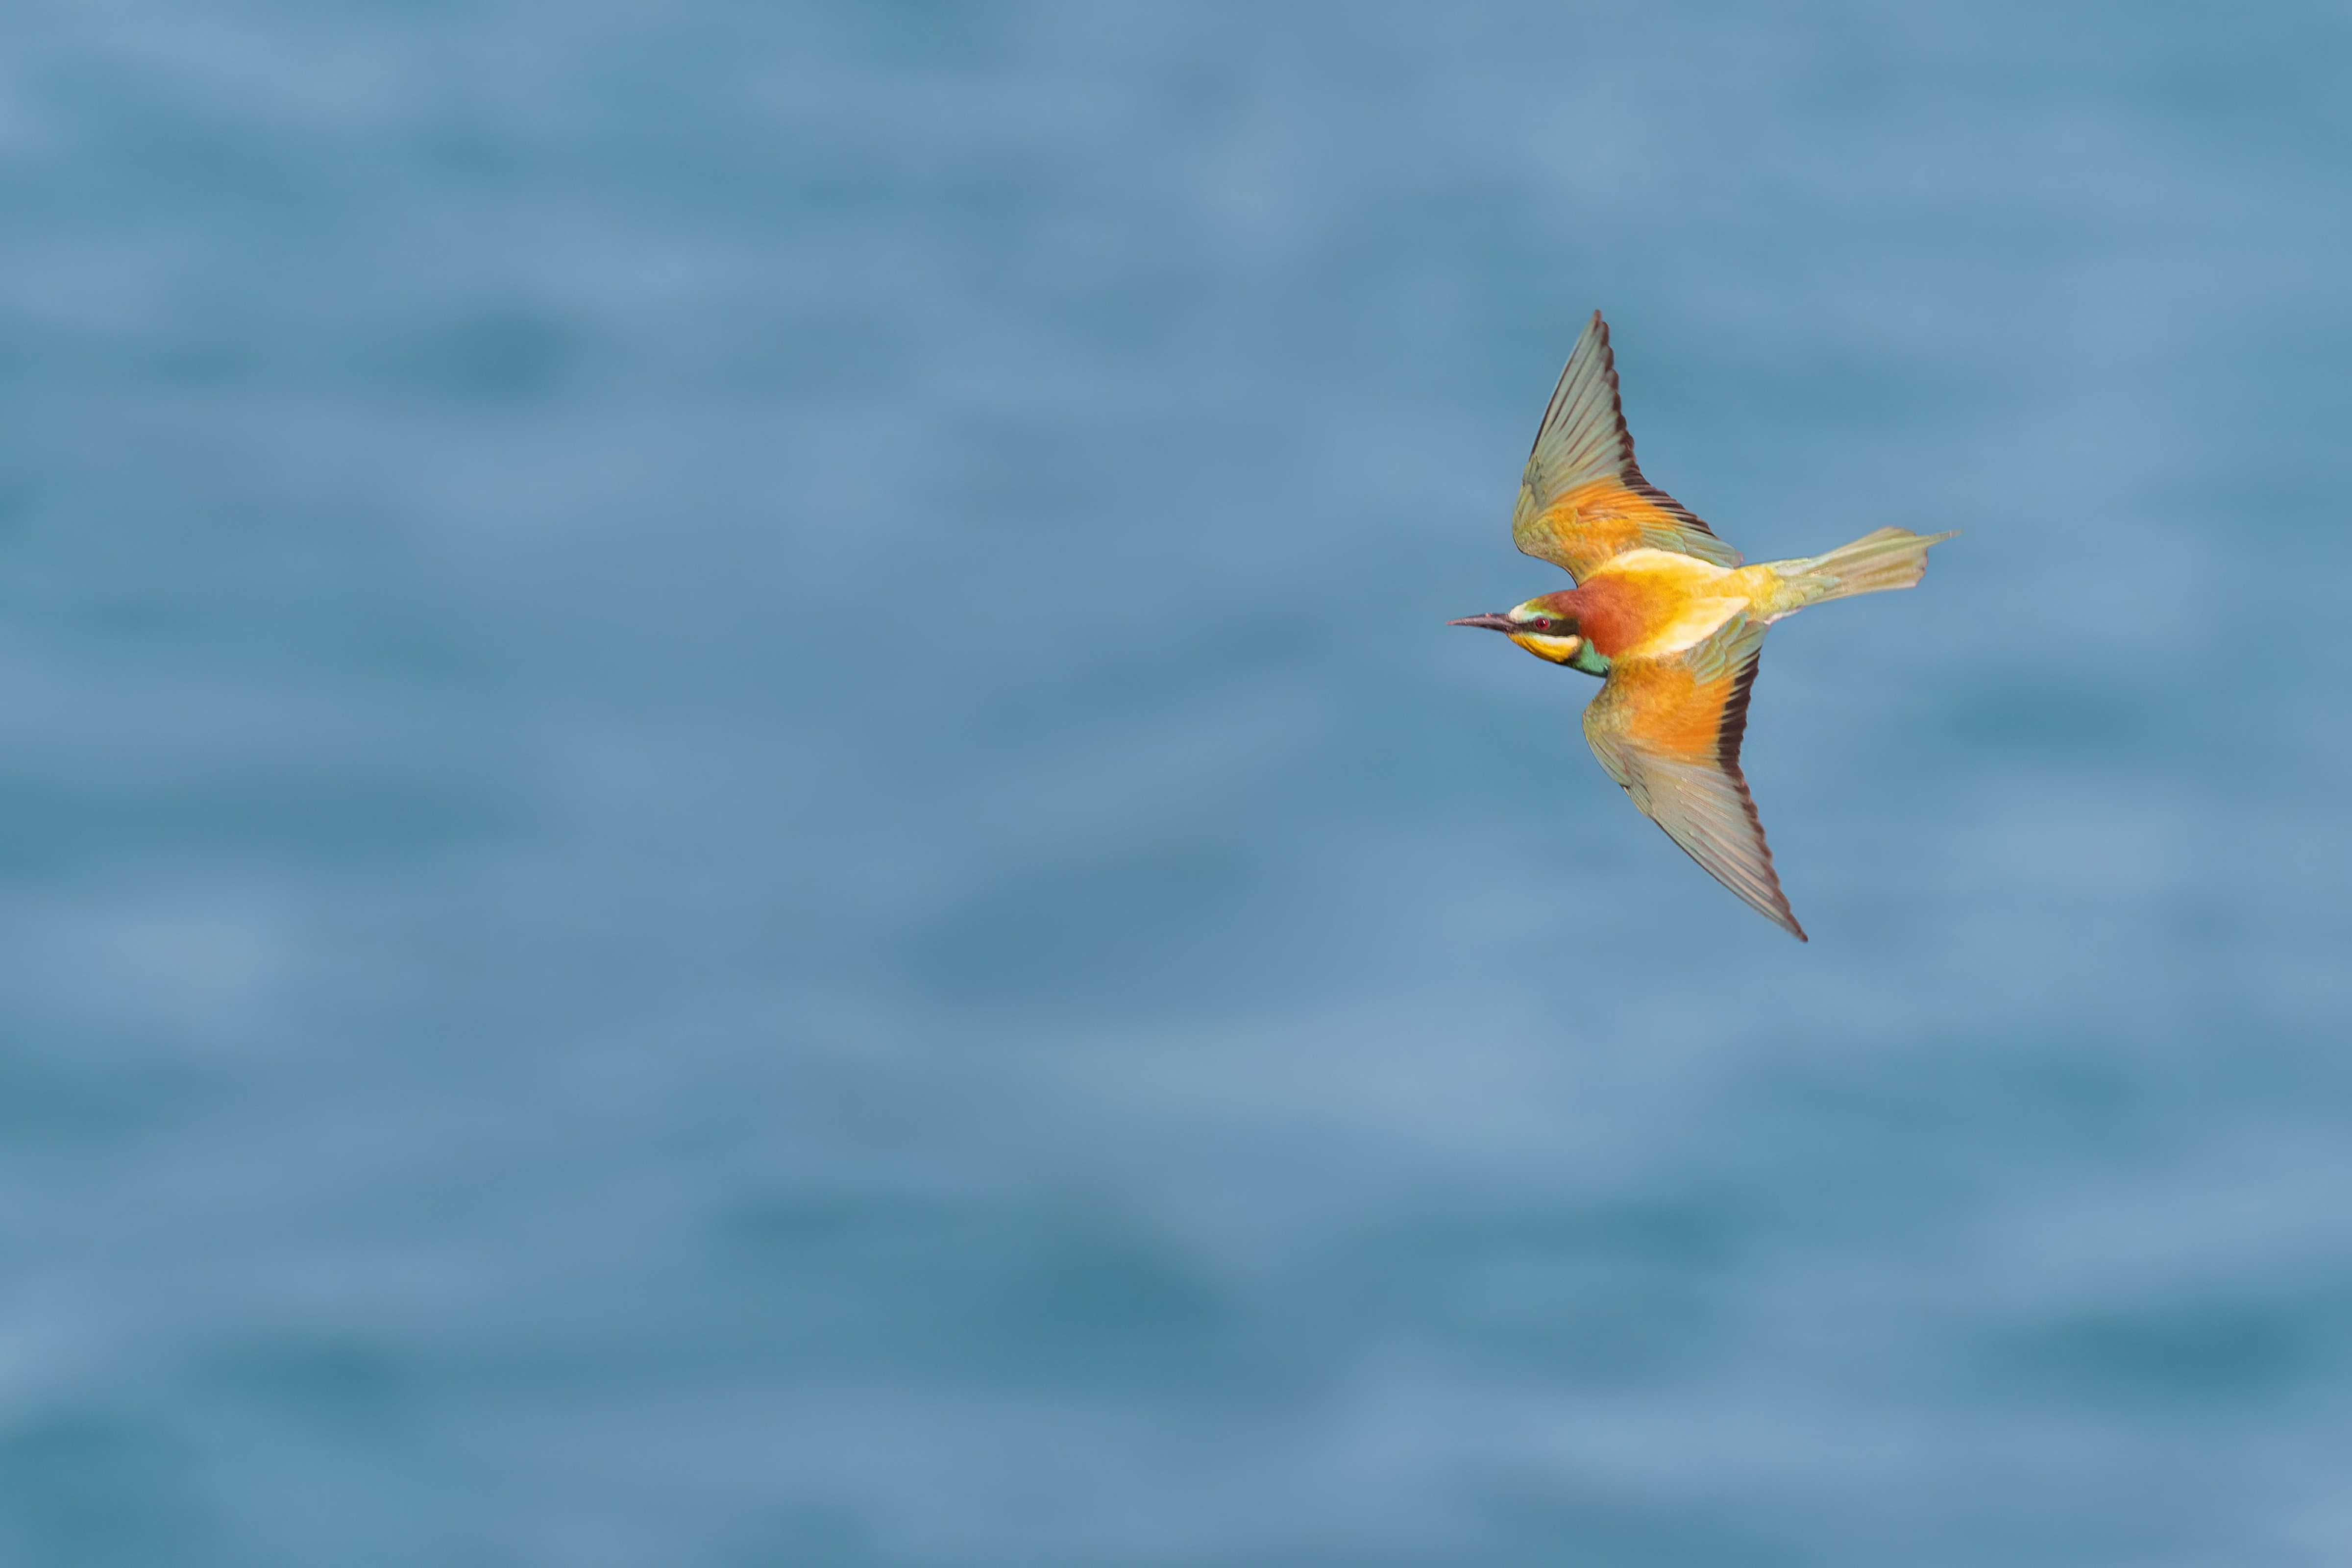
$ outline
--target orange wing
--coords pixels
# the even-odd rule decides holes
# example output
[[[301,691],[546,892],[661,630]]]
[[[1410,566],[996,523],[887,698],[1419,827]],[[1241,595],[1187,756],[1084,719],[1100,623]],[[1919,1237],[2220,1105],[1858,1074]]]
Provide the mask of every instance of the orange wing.
[[[1647,547],[1676,552],[1727,567],[1741,564],[1741,556],[1675,500],[1645,480],[1634,460],[1633,442],[1623,418],[1607,326],[1597,310],[1571,353],[1549,405],[1523,476],[1513,521],[1514,542],[1522,552],[1564,567],[1579,582],[1607,560],[1628,550]]]
[[[1697,645],[1677,655],[1619,659],[1583,717],[1587,739],[1609,775],[1696,861],[1738,897],[1803,942],[1806,938],[1781,890],[1738,758],[1765,628],[1742,614]]]

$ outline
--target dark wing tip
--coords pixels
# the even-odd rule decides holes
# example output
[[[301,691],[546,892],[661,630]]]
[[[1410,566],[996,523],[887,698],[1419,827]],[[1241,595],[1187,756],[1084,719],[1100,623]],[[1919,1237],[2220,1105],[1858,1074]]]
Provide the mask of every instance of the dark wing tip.
[[[1598,348],[1614,420],[1621,482],[1640,498],[1660,508],[1682,524],[1712,537],[1712,528],[1669,494],[1646,479],[1635,456],[1634,443],[1622,407],[1622,383],[1614,363],[1607,324],[1597,308],[1592,318],[1599,333]]]
[[[1539,423],[1528,455],[1531,463],[1559,417],[1574,374],[1580,362],[1584,336],[1581,332],[1559,376]],[[1600,362],[1601,374],[1607,385],[1621,439],[1627,439],[1607,322],[1596,308],[1585,331],[1593,336],[1593,356]],[[1630,445],[1624,448],[1624,457],[1630,461]]]
[[[1766,912],[1801,942],[1809,942],[1809,938],[1798,921],[1780,883],[1772,854],[1739,762],[1754,686],[1760,665],[1760,646],[1738,670],[1718,721],[1717,763],[1734,783],[1757,842],[1764,875],[1779,907]]]

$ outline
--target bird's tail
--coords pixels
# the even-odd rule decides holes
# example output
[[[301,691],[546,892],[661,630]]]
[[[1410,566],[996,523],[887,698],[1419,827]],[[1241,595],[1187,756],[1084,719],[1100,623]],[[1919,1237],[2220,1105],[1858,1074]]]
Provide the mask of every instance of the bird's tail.
[[[1779,564],[1783,579],[1802,589],[1802,604],[1816,604],[1854,595],[1912,587],[1923,578],[1928,548],[1954,536],[1957,531],[1927,535],[1886,526],[1819,556]]]

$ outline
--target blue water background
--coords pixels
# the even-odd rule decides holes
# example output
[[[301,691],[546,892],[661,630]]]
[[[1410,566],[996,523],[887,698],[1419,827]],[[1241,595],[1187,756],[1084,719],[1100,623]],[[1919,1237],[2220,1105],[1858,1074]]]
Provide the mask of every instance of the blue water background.
[[[2352,751],[2344,615],[2352,472],[2352,19],[2336,5],[927,4],[32,2],[0,37],[0,1561],[9,1564],[777,1564],[866,1568],[2305,1566],[2352,1561]],[[1649,472],[1754,558],[1814,552],[1884,523],[1963,530],[1916,591],[1821,609],[1774,632],[1755,700],[1748,767],[1809,948],[1743,910],[1625,805],[1576,728],[1589,682],[1441,623],[1561,584],[1507,541],[1517,469],[1567,346],[1605,307]]]

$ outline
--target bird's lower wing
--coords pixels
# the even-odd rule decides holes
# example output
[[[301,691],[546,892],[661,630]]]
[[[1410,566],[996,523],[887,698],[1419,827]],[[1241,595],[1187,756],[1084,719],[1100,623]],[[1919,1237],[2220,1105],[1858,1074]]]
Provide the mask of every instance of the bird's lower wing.
[[[1738,758],[1765,627],[1741,614],[1694,647],[1665,658],[1620,659],[1583,716],[1586,737],[1605,770],[1680,847],[1727,889],[1802,942],[1806,938],[1781,890]]]
[[[1513,520],[1514,542],[1525,552],[1564,567],[1579,582],[1616,554],[1644,547],[1675,552],[1727,567],[1740,565],[1741,556],[1671,496],[1647,482],[1634,460],[1633,441],[1624,420],[1607,325],[1597,310],[1572,350],[1541,423],[1523,476]]]

